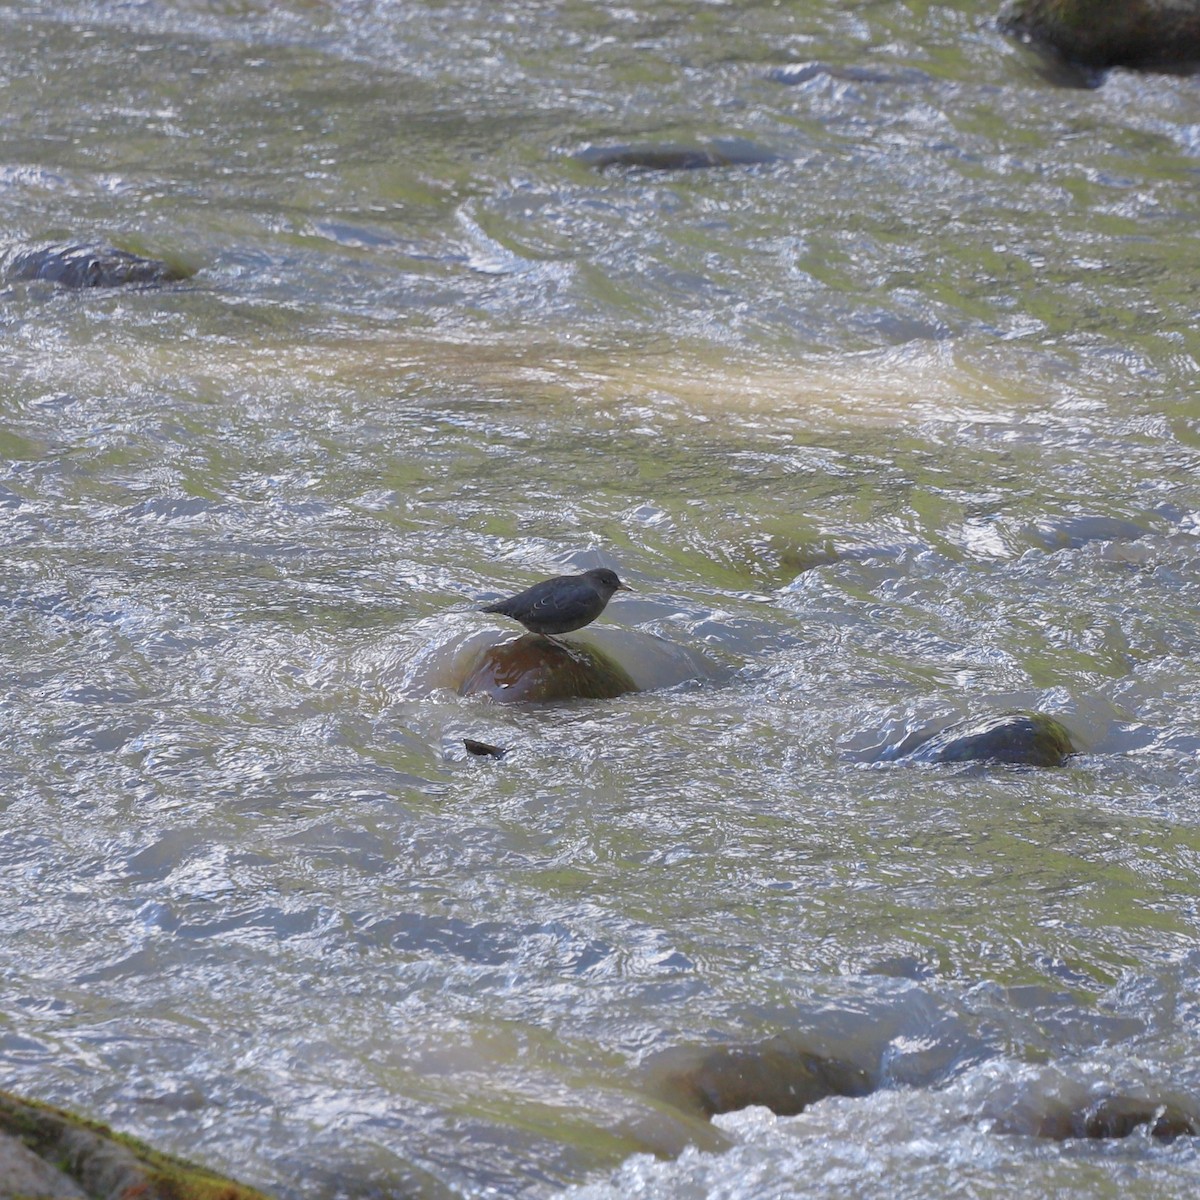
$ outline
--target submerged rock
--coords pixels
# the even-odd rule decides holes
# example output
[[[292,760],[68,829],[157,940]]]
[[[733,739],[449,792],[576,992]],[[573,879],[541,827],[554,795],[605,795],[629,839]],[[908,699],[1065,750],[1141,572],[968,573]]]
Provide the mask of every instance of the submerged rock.
[[[985,761],[1045,767],[1058,766],[1076,752],[1066,728],[1052,717],[1036,712],[1019,712],[961,721],[923,740],[911,750],[906,744],[900,748],[899,761],[934,763],[961,763]]]
[[[1170,1141],[1182,1136],[1200,1135],[1200,1116],[1175,1103],[1160,1103],[1148,1098],[1114,1094],[1102,1098],[1081,1109],[1048,1112],[1038,1132],[1039,1136],[1060,1140],[1071,1138],[1117,1139],[1126,1137],[1145,1125],[1150,1135],[1159,1141]]]
[[[699,1048],[685,1047],[667,1051],[649,1061],[647,1068],[649,1086],[654,1095],[685,1111],[708,1117],[752,1106],[763,1106],[780,1116],[795,1115],[814,1102],[832,1095],[865,1096],[876,1087],[867,1071],[844,1061],[822,1055],[782,1035],[760,1043]]]
[[[11,281],[45,281],[71,288],[105,288],[132,285],[143,286],[176,282],[188,277],[190,272],[164,261],[150,259],[112,247],[93,244],[56,244],[36,249],[20,250],[10,253],[4,266],[4,276]]]
[[[778,161],[778,155],[744,139],[718,139],[711,143],[694,145],[674,143],[642,144],[624,144],[590,147],[575,156],[577,160],[599,170],[616,167],[647,171],[673,171],[764,164]]]
[[[1200,62],[1200,0],[1011,0],[1000,17],[1003,27],[1036,45],[1048,48],[1067,60],[1092,67],[1130,66],[1145,67]]]
[[[1157,1093],[1152,1085],[1131,1090],[1097,1090],[1082,1083],[1071,1084],[1052,1072],[1036,1087],[1018,1095],[1007,1110],[994,1119],[993,1131],[1003,1134],[1030,1135],[1057,1141],[1073,1139],[1123,1139],[1144,1128],[1149,1136],[1159,1141],[1168,1142],[1182,1136],[1200,1136],[1200,1113],[1195,1100],[1170,1088]]]
[[[629,673],[612,658],[594,646],[575,641],[553,640],[534,634],[525,634],[515,639],[488,646],[460,684],[459,693],[464,696],[483,694],[501,702],[548,701],[578,698],[608,699],[639,690]]]
[[[106,1127],[55,1108],[0,1092],[0,1200],[181,1200],[267,1200],[263,1194],[182,1160],[153,1150],[135,1139],[114,1133]]]

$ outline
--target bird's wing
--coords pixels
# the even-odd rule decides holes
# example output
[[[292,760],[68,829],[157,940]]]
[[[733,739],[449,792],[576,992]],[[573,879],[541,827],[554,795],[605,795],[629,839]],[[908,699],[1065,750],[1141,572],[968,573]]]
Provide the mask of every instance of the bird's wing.
[[[520,618],[530,614],[543,618],[554,615],[563,601],[559,593],[560,579],[549,579],[541,582],[515,595],[495,602],[482,608],[482,612],[492,612]],[[571,595],[578,594],[571,589]]]
[[[526,613],[542,619],[557,617],[564,613],[576,613],[580,604],[594,598],[594,590],[587,583],[572,579],[566,584],[559,580],[549,580],[530,589],[521,597],[527,604]]]

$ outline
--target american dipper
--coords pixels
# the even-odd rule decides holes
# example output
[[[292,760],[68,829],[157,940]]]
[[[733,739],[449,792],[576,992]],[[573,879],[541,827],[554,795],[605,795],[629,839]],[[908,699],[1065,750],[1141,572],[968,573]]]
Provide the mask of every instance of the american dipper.
[[[483,607],[480,611],[505,615],[516,620],[533,634],[554,635],[576,630],[588,624],[600,615],[617,590],[633,590],[621,582],[615,572],[606,568],[595,568],[578,575],[558,576],[541,582],[514,596]]]

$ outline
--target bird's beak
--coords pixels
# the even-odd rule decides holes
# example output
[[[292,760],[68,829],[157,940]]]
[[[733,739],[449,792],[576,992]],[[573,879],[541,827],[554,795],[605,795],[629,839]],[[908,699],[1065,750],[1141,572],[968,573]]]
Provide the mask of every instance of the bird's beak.
[[[617,590],[632,591],[636,590],[630,586],[624,583],[619,583]]]

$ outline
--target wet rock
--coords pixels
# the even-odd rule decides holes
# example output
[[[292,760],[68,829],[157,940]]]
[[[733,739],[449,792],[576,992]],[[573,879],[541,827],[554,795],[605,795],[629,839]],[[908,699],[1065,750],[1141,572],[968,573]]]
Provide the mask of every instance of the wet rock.
[[[86,1121],[67,1112],[0,1092],[0,1200],[191,1200],[266,1200],[263,1194],[180,1159],[154,1151],[137,1140],[117,1134],[97,1123]]]
[[[488,694],[493,685],[486,678],[488,669],[494,678],[506,660],[515,659],[509,667],[519,671],[522,655],[528,665],[546,667],[547,650],[543,640],[540,651],[500,650],[497,661],[480,676],[492,649],[513,644],[512,634],[493,628],[480,628],[480,618],[473,612],[439,616],[414,624],[393,644],[378,676],[379,684],[392,692],[415,697],[428,696],[442,689],[468,695],[467,689]],[[693,681],[725,679],[726,669],[696,650],[644,630],[593,624],[582,632],[557,638],[549,645],[575,647],[581,655],[598,655],[611,685],[604,689],[604,695],[685,686]],[[493,681],[505,700],[514,689],[498,687],[509,679],[510,670],[504,669]],[[595,674],[595,664],[583,668],[584,677]],[[536,635],[520,635],[518,643]]]
[[[1076,751],[1064,726],[1052,717],[1036,712],[1006,714],[968,720],[954,724],[927,738],[923,738],[913,749],[908,743],[902,744],[895,756],[901,761],[932,763],[994,762],[1045,767],[1059,766]]]
[[[874,1090],[875,1083],[866,1071],[842,1060],[824,1056],[784,1036],[758,1043],[701,1048],[685,1047],[664,1052],[647,1063],[648,1089],[659,1098],[687,1112],[708,1117],[752,1106],[762,1106],[781,1116],[795,1115],[816,1101],[832,1095],[863,1096]]]
[[[576,698],[608,699],[639,690],[629,673],[612,658],[594,646],[573,640],[559,639],[552,640],[536,634],[525,634],[515,639],[488,646],[458,688],[463,696],[482,694],[504,703],[563,700]]]
[[[17,1139],[0,1133],[0,1200],[17,1200],[26,1196],[40,1200],[87,1200],[85,1193],[59,1170],[36,1155]]]
[[[1071,1114],[1070,1131],[1067,1136],[1097,1139],[1125,1138],[1142,1126],[1146,1126],[1151,1136],[1160,1140],[1169,1141],[1181,1136],[1196,1136],[1200,1131],[1200,1118],[1175,1104],[1159,1104],[1137,1097],[1114,1095],[1103,1098],[1083,1111]]]
[[[1161,1141],[1172,1141],[1179,1137],[1200,1135],[1200,1114],[1179,1099],[1158,1099],[1147,1096],[1112,1093],[1073,1106],[1061,1098],[1048,1099],[1043,1111],[1031,1122],[1026,1114],[1017,1114],[1012,1121],[999,1120],[996,1126],[997,1133],[1032,1132],[1037,1136],[1058,1141],[1072,1139],[1123,1139],[1144,1127],[1150,1136]]]
[[[1200,62],[1200,0],[1015,0],[1011,0],[1001,15],[1001,26],[1037,46],[1050,50],[1069,61],[1093,67],[1129,66],[1148,67]]]
[[[719,139],[710,143],[693,145],[674,143],[646,144],[620,144],[587,148],[575,156],[578,161],[600,170],[615,167],[646,171],[674,171],[763,164],[779,161],[776,154],[747,140],[739,139]]]
[[[507,749],[470,738],[464,738],[463,742],[468,754],[479,757],[492,757],[498,759],[503,758],[507,753]]]
[[[44,281],[75,289],[129,286],[146,286],[180,281],[191,273],[176,265],[144,257],[108,246],[91,244],[55,244],[46,247],[12,251],[6,258],[3,274],[10,281]]]

